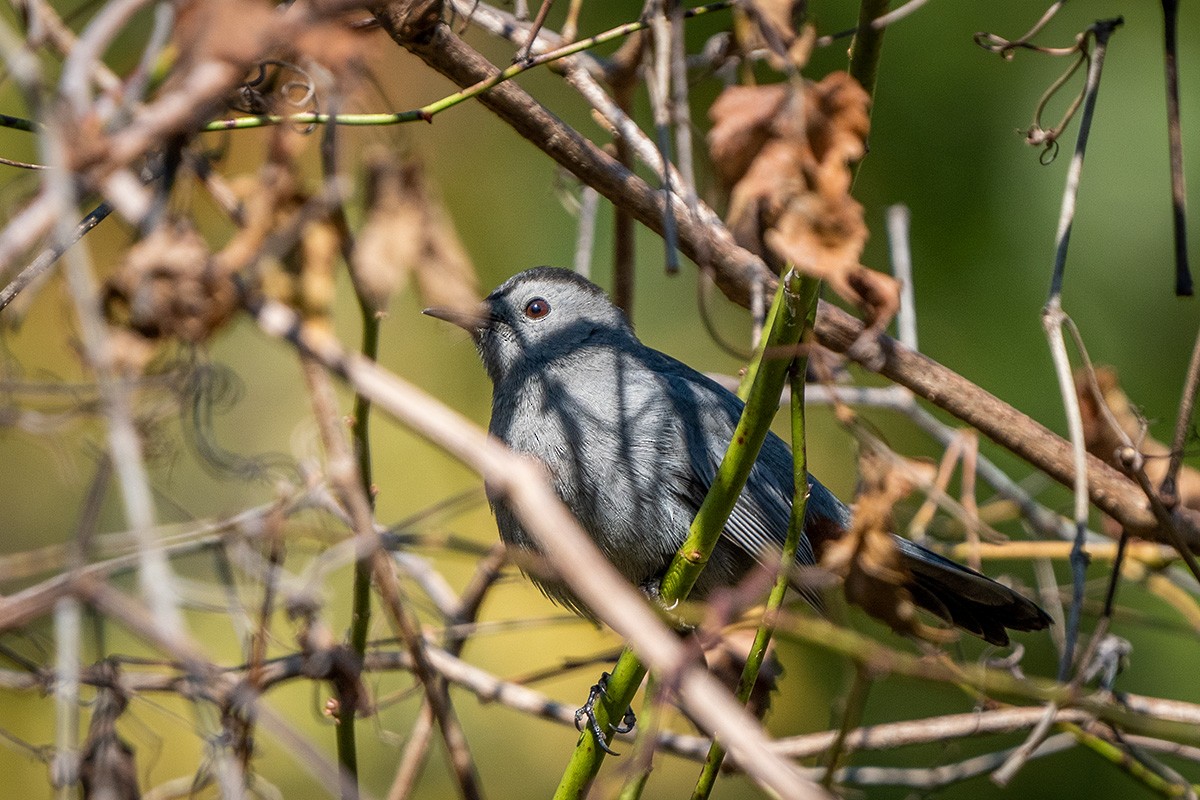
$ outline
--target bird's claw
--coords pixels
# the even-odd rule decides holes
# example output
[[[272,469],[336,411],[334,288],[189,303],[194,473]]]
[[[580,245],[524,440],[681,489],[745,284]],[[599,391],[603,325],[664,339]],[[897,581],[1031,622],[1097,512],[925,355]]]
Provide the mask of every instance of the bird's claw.
[[[636,725],[636,717],[631,707],[627,707],[622,718],[622,722],[612,727],[614,732],[618,734],[625,734],[633,731]]]
[[[577,730],[583,731],[585,726],[590,730],[598,747],[606,753],[615,756],[620,755],[608,746],[606,737],[596,717],[595,708],[597,701],[607,696],[607,686],[610,675],[605,671],[598,682],[591,687],[587,700],[575,713],[575,723]],[[623,734],[632,731],[636,724],[636,717],[631,707],[627,708],[624,713],[620,724],[609,726],[610,730],[617,734]]]

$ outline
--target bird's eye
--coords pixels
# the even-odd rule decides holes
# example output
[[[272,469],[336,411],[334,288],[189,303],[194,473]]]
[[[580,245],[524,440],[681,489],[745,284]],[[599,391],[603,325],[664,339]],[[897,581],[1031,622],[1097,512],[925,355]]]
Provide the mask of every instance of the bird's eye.
[[[531,300],[527,303],[524,309],[524,313],[526,317],[532,320],[538,320],[548,315],[551,309],[549,303],[544,299],[539,297]]]

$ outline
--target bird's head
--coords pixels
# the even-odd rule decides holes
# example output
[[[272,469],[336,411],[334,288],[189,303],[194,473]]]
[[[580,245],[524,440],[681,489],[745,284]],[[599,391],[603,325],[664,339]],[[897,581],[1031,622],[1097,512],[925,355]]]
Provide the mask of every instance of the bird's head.
[[[550,267],[537,267],[517,274],[490,293],[476,310],[465,311],[437,308],[425,309],[424,314],[450,322],[468,331],[474,340],[493,384],[524,370],[538,370],[558,359],[572,356],[585,344],[637,342],[624,315],[596,284],[569,270]]]

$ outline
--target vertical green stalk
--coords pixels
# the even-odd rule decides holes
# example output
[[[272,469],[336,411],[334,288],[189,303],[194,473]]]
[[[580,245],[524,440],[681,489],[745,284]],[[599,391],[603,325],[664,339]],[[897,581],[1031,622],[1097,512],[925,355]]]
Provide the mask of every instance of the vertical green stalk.
[[[653,672],[646,680],[645,701],[637,721],[638,733],[635,745],[635,756],[637,768],[626,780],[616,800],[638,800],[642,797],[652,766],[652,761],[656,744],[652,737],[656,737],[659,726],[659,719],[661,708],[661,700],[655,697],[660,688]]]
[[[711,554],[747,479],[776,412],[795,348],[799,342],[807,320],[807,307],[801,304],[811,298],[800,296],[805,288],[805,279],[792,269],[781,280],[757,357],[757,370],[743,410],[726,453],[693,522],[688,536],[663,578],[661,596],[667,604],[686,598]],[[787,358],[779,358],[780,352],[787,353]]]
[[[791,440],[793,455],[794,493],[789,528],[780,557],[779,571],[766,603],[763,620],[758,629],[737,687],[737,697],[743,704],[749,700],[765,658],[774,629],[772,616],[782,604],[788,585],[792,564],[802,536],[808,493],[804,395],[808,353],[800,353],[791,361],[790,370],[791,404]],[[725,755],[724,747],[715,739],[710,748],[692,796],[694,800],[705,800],[710,796]],[[820,280],[802,275],[798,295],[799,305],[808,308],[804,331],[811,331],[815,318]]]
[[[728,448],[690,529],[688,537],[677,553],[662,582],[660,597],[666,606],[686,598],[709,558],[746,481],[775,414],[795,348],[805,327],[807,306],[800,304],[804,281],[792,270],[781,281],[769,315],[768,328],[756,357],[758,367],[752,387]],[[607,684],[607,692],[595,707],[597,723],[606,734],[629,706],[647,670],[628,648],[620,657]],[[567,800],[583,797],[600,768],[604,755],[590,730],[583,730],[555,794],[556,800]],[[787,358],[771,357],[782,351],[788,354]]]
[[[868,95],[873,97],[884,32],[883,28],[876,28],[873,24],[874,20],[884,14],[888,8],[888,0],[861,0],[857,27],[850,51],[850,61],[848,71],[866,91]]]
[[[860,725],[872,681],[867,666],[857,665],[849,693],[845,700],[841,724],[834,741],[828,751],[826,769],[821,782],[826,789],[831,789],[839,766],[845,755],[845,744],[849,733]]]
[[[888,10],[888,0],[861,0],[857,27],[851,47],[848,72],[863,88],[873,101],[884,32],[884,28],[876,28],[873,22]],[[859,160],[852,165],[852,176],[856,179],[863,160]]]
[[[354,570],[350,635],[350,646],[361,663],[365,656],[370,619],[371,559],[369,554],[356,560]],[[370,400],[361,394],[356,394],[351,432],[364,492],[370,504],[374,507],[373,481],[369,437]],[[356,751],[355,722],[356,708],[345,706],[340,709],[339,724],[337,728],[336,741],[339,762],[349,775],[357,777],[358,771]],[[363,325],[361,353],[374,362],[378,353],[380,322],[374,310],[359,296]]]

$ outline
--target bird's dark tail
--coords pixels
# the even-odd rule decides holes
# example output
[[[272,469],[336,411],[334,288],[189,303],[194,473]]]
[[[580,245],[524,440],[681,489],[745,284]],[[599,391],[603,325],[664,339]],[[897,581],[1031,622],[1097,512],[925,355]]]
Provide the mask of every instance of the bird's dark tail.
[[[1050,617],[1037,605],[1011,589],[971,569],[941,556],[901,537],[894,537],[903,564],[913,578],[906,586],[917,605],[945,620],[996,645],[1003,646],[1009,643],[1007,629],[1030,631],[1045,629],[1051,622]]]
[[[1011,589],[971,569],[941,556],[904,538],[892,536],[902,565],[911,578],[904,584],[917,605],[944,620],[996,645],[1004,646],[1010,642],[1006,629],[1029,631],[1045,629],[1051,621],[1048,615],[1037,605]],[[852,511],[811,475],[809,479],[810,494],[805,517],[805,532],[817,562],[821,562],[827,548],[846,534],[852,523]]]

